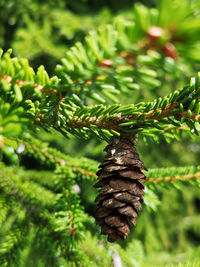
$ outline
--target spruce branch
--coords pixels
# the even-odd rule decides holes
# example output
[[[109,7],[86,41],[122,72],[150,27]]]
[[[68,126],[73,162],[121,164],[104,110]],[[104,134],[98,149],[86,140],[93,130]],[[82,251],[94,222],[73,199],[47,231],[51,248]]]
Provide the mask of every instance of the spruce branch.
[[[151,169],[149,171],[146,175],[147,175],[147,178],[145,182],[147,186],[150,184],[162,183],[164,184],[169,182],[173,184],[173,182],[175,183],[180,181],[181,182],[188,182],[193,181],[199,183],[200,173],[200,166],[190,166],[186,167],[171,167],[167,168]]]
[[[26,151],[35,157],[41,158],[44,157],[46,163],[55,165],[57,164],[63,167],[66,166],[66,168],[72,168],[73,171],[87,177],[96,177],[95,171],[93,172],[89,170],[83,168],[84,165],[91,167],[98,164],[93,161],[88,159],[86,160],[83,159],[82,164],[81,163],[80,158],[78,162],[77,163],[76,159],[66,155],[62,153],[55,149],[47,147],[41,147],[37,144],[34,145],[32,142],[34,142],[34,138],[31,138],[31,142],[26,141],[22,139],[13,137],[6,138],[14,141],[15,141],[20,145],[24,145],[25,151],[23,152],[27,152]],[[88,165],[86,165],[86,164],[88,160]]]
[[[126,126],[124,125],[126,124],[122,125],[124,121],[128,120],[128,124],[129,122],[131,125],[131,121],[137,121],[137,119],[142,121],[149,120],[157,120],[171,116],[170,112],[175,109],[178,105],[177,101],[176,103],[170,104],[163,110],[160,108],[150,111],[146,114],[142,112],[137,115],[133,116],[134,115],[129,115],[125,116],[116,114],[116,118],[110,119],[109,117],[104,120],[102,119],[105,117],[94,118],[96,117],[89,117],[83,120],[82,122],[81,118],[76,117],[72,117],[72,122],[68,122],[66,123],[66,127],[73,128],[84,128],[82,127],[90,128],[90,125],[95,125],[100,129],[105,129],[110,130],[110,129],[114,130],[118,132],[121,132],[122,128],[119,126]],[[183,113],[175,114],[180,117],[187,116],[184,111]],[[192,114],[191,119],[195,119],[196,118],[195,114]],[[159,113],[160,113],[158,116],[154,116]],[[126,109],[126,106],[123,108]]]
[[[13,258],[16,263],[16,251],[24,244],[26,237],[25,239],[26,233],[27,233],[30,226],[26,217],[25,210],[24,206],[17,205],[14,201],[7,198],[5,200],[4,207],[0,207],[2,211],[5,206],[9,205],[9,209],[7,213],[5,219],[4,217],[2,221],[2,217],[1,215],[1,220],[0,225],[1,223],[0,238],[0,263],[3,267],[6,264],[10,263]],[[13,212],[13,214],[10,214],[10,212],[11,208]],[[1,199],[1,203],[2,201],[4,199]]]
[[[35,145],[33,145],[26,141],[22,139],[16,138],[10,138],[11,140],[15,140],[18,144],[22,144],[32,150],[32,153],[29,149],[27,152],[31,152],[32,155],[36,157],[38,153],[45,156],[45,162],[49,162],[46,160],[50,160],[50,164],[55,163],[53,164],[58,164],[63,168],[71,168],[77,174],[79,174],[81,179],[87,178],[95,182],[97,177],[96,173],[98,169],[97,170],[98,163],[93,160],[85,159],[79,160],[78,164],[76,160],[76,159],[70,157],[60,152],[53,149],[47,147],[45,148],[41,148]],[[148,184],[151,184],[159,182],[168,182],[183,181],[198,180],[200,177],[199,166],[193,167],[195,166],[190,166],[186,167],[172,167],[156,169],[151,169],[145,174],[147,178],[144,182],[148,188]],[[37,175],[34,181],[38,182]],[[50,189],[54,187],[53,185],[50,185]],[[80,167],[76,167],[77,163]],[[51,180],[46,182],[51,183]],[[89,167],[89,172],[88,170]]]
[[[1,81],[5,81],[5,82],[21,86],[25,86],[30,84],[30,82],[25,80],[14,80],[12,76],[6,75],[2,75],[1,77],[0,75],[0,79]],[[43,86],[38,84],[34,84],[32,85],[34,89],[42,90]],[[51,92],[58,93],[56,90],[55,92],[53,91]],[[49,90],[48,91],[49,93]]]
[[[5,171],[6,170],[4,167],[4,172],[2,169],[0,173],[2,182],[1,185],[1,189],[8,195],[14,197],[15,201],[17,201],[21,203],[23,205],[27,206],[28,209],[29,207],[29,216],[34,218],[35,214],[46,226],[46,220],[49,220],[49,217],[51,217],[49,212],[47,210],[43,215],[41,210],[40,203],[38,206],[37,200],[36,198],[36,202],[32,200],[26,195],[25,195],[23,191],[19,189],[15,183],[9,178]],[[11,171],[9,169],[9,174],[11,174],[16,175]],[[46,214],[48,216],[45,218]],[[53,232],[53,228],[51,228],[52,230]]]
[[[2,75],[4,76],[0,76],[0,81],[3,81],[10,84],[15,85],[22,87],[24,87],[28,86],[30,90],[31,88],[37,92],[37,91],[46,94],[59,94],[59,91],[56,89],[51,88],[51,89],[45,88],[46,86],[40,84],[34,83],[29,82],[31,81],[21,80],[13,80],[13,77],[8,75]]]
[[[200,179],[200,172],[197,172],[193,174],[180,175],[172,176],[156,177],[158,178],[151,177],[146,180],[147,185],[149,183],[169,182],[180,181],[188,181],[198,179]]]
[[[6,167],[0,170],[0,175],[2,182],[0,187],[5,195],[11,197],[27,209],[27,220],[31,221],[35,224],[40,225],[50,232],[54,241],[59,239],[61,243],[59,245],[64,251],[66,247],[66,238],[70,238],[70,242],[74,242],[74,238],[79,237],[80,229],[83,229],[82,222],[85,217],[82,213],[82,210],[79,204],[78,196],[72,191],[68,191],[70,188],[70,184],[68,184],[68,190],[65,186],[66,180],[70,180],[65,171],[57,171],[57,178],[61,176],[56,183],[56,190],[55,186],[52,188],[55,192],[47,190],[43,186],[33,187],[36,181],[32,182],[27,178],[28,172],[18,168],[16,173],[16,168]],[[52,194],[55,195],[51,198],[47,196]],[[19,180],[26,181],[22,184]],[[73,235],[73,239],[71,239],[71,234]],[[48,191],[48,195],[44,193]],[[34,197],[30,195],[34,193]],[[34,192],[31,193],[31,188]],[[60,188],[58,186],[60,183]],[[76,229],[77,233],[75,235]],[[26,184],[29,183],[29,186]],[[59,193],[58,189],[60,189]]]
[[[131,104],[126,106],[114,105],[107,107],[100,105],[89,107],[79,107],[75,105],[70,107],[66,102],[66,98],[62,98],[62,103],[59,103],[59,108],[50,116],[44,112],[36,114],[35,119],[35,124],[53,126],[59,131],[66,134],[69,132],[78,136],[86,137],[91,131],[99,137],[103,139],[108,140],[110,136],[122,133],[127,134],[133,134],[146,129],[148,131],[141,133],[144,135],[150,132],[155,135],[153,131],[155,129],[159,129],[158,133],[163,134],[166,128],[174,124],[180,127],[185,124],[189,126],[190,130],[197,134],[195,123],[200,121],[200,106],[199,97],[200,93],[199,84],[199,73],[196,78],[198,79],[192,78],[190,84],[179,90],[175,91],[166,97],[157,99],[152,102],[146,103],[139,103],[135,105]]]

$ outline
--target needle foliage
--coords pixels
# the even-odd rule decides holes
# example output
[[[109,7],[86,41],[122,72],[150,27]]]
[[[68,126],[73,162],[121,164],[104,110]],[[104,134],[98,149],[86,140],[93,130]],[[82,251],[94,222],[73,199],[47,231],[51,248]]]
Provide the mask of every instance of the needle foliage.
[[[0,266],[116,266],[116,256],[124,267],[177,266],[195,266],[199,261],[200,221],[199,208],[200,162],[199,128],[200,118],[200,0],[177,0],[169,4],[168,0],[135,2],[126,0],[121,3],[114,1],[66,1],[62,0],[51,2],[10,0],[0,2],[0,95]],[[130,135],[138,135],[138,150],[143,161],[149,170],[145,183],[144,208],[137,221],[137,226],[126,240],[110,244],[100,234],[100,229],[95,223],[94,201],[97,194],[93,186],[96,182],[98,166],[103,157],[103,149],[113,136]]]

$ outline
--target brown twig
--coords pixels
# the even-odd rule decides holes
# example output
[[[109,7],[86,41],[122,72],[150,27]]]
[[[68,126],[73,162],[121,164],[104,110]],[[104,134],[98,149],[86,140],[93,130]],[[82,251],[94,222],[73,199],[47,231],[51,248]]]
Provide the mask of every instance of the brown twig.
[[[112,129],[117,131],[119,132],[123,129],[119,125],[127,119],[130,120],[137,120],[142,114],[142,113],[135,116],[129,116],[125,117],[125,116],[117,118],[113,118],[112,120],[109,118],[105,119],[102,123],[102,117],[97,118],[95,117],[89,117],[82,121],[81,118],[77,117],[73,117],[72,120],[74,122],[68,122],[66,123],[66,127],[75,128],[81,128],[85,127],[89,128],[91,124],[92,125],[96,125],[99,129]],[[161,109],[159,108],[155,110],[151,111],[145,116],[139,120],[143,121],[148,120],[158,120],[162,118],[164,118],[172,116],[171,111],[177,107],[179,103],[175,102],[172,104],[167,105],[165,109],[161,112],[161,114],[155,117],[154,115],[159,111],[161,111]],[[193,112],[190,117],[188,116],[186,111],[183,112],[175,114],[172,114],[181,117],[179,118],[184,117],[188,119],[188,120],[192,120],[197,119],[199,123],[200,121],[200,115],[195,115]]]
[[[200,177],[200,172],[196,172],[198,173],[183,175],[177,175],[173,177],[173,176],[160,177],[156,178],[152,177],[147,179],[146,181],[145,179],[145,183],[150,183],[154,182],[152,183],[165,182],[172,182],[178,180],[184,180],[199,179]]]
[[[130,115],[126,117],[125,116],[121,117],[119,113],[119,118],[115,118],[111,120],[110,118],[105,119],[102,123],[102,117],[97,118],[95,117],[89,117],[82,121],[82,119],[78,117],[73,117],[72,120],[74,122],[70,122],[70,121],[66,123],[66,127],[75,128],[81,128],[85,127],[89,128],[91,124],[92,125],[96,125],[99,129],[112,129],[120,132],[123,128],[118,125],[125,121],[125,119],[132,120],[137,120],[139,116],[143,113],[134,116],[130,116]],[[148,113],[143,118],[139,119],[143,121],[146,120],[159,120],[159,119],[167,117],[172,116],[170,112],[179,105],[176,101],[172,104],[168,104],[165,109],[161,112],[161,114],[155,117],[154,115],[161,109],[159,108]],[[182,114],[180,112],[179,116]]]
[[[70,224],[70,228],[66,230],[66,233],[71,233],[75,240],[76,235],[76,231],[74,226],[73,223],[74,217],[73,212],[69,220]],[[69,210],[72,212],[71,207],[71,203],[68,201],[67,200]],[[66,197],[67,197],[70,195],[67,193]]]
[[[186,111],[184,111],[180,113],[179,112],[178,117],[186,117],[188,119],[192,120],[197,119],[199,123],[200,121],[200,115],[195,115],[195,113],[192,113],[191,116],[188,116]]]
[[[18,138],[13,137],[9,137],[9,139],[13,140],[19,143],[24,145],[26,148],[26,146],[31,148],[32,149],[37,153],[39,153],[41,154],[52,161],[59,164],[63,166],[65,166],[65,165],[70,167],[74,170],[78,172],[87,176],[95,177],[96,179],[96,174],[94,172],[88,171],[82,168],[74,166],[69,162],[68,161],[58,157],[51,154],[47,151],[39,148],[33,145],[32,145],[25,141]]]
[[[2,75],[4,76],[0,76],[0,80],[3,80],[9,83],[15,84],[21,86],[27,85],[31,83],[30,81],[20,80],[13,81],[11,76],[7,75]],[[48,94],[53,93],[57,94],[60,92],[56,89],[44,89],[43,91],[43,86],[39,84],[34,84],[33,87],[35,89],[37,89],[43,92],[44,93]]]

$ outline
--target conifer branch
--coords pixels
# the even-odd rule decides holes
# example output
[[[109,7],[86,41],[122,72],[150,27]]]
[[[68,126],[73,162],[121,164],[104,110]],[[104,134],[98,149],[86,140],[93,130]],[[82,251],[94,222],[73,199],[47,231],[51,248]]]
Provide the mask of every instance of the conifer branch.
[[[166,118],[172,116],[171,111],[178,107],[179,103],[175,102],[172,104],[167,105],[165,109],[163,110],[160,108],[150,111],[146,114],[147,113],[141,113],[137,115],[133,116],[129,115],[125,116],[120,116],[117,112],[114,116],[117,118],[109,118],[109,117],[104,120],[104,116],[98,118],[94,117],[90,117],[86,118],[83,120],[80,118],[75,116],[70,119],[72,121],[66,122],[65,126],[68,128],[85,128],[83,127],[89,128],[94,125],[98,127],[97,128],[101,129],[114,130],[118,132],[121,132],[123,128],[119,127],[124,121],[128,120],[128,122],[131,126],[131,121],[138,121],[136,120],[145,121],[150,120],[159,121],[159,119]],[[189,120],[195,120],[199,122],[200,122],[200,115],[196,115],[195,113],[191,113],[189,116],[187,111],[182,112],[178,111],[176,112],[178,113],[173,113],[173,116],[175,116],[181,119],[183,117]],[[35,122],[36,124],[40,124],[45,123],[43,116],[41,116],[37,114],[36,117]],[[155,115],[159,113],[159,115]]]
[[[2,75],[4,76],[0,76],[0,81],[4,81],[8,83],[10,83],[14,85],[23,86],[21,87],[25,86],[30,85],[32,84],[32,87],[32,88],[40,91],[47,94],[54,93],[54,94],[58,94],[60,92],[56,89],[42,89],[45,87],[41,85],[36,83],[34,83],[33,85],[30,81],[22,80],[13,80],[13,77],[8,75]]]
[[[154,169],[150,169],[148,173],[146,174],[147,176],[147,178],[145,182],[148,187],[148,184],[165,183],[171,182],[171,183],[179,181],[184,182],[197,181],[198,183],[200,182],[199,177],[200,179],[200,166],[190,166],[186,167],[174,167],[166,168]]]
[[[122,116],[122,117],[116,113],[116,118],[110,119],[109,117],[103,121],[103,117],[95,118],[97,117],[89,117],[85,119],[83,121],[78,117],[72,117],[72,122],[68,122],[66,123],[66,127],[73,128],[84,128],[82,127],[90,128],[90,125],[94,125],[98,127],[100,129],[105,129],[110,130],[110,129],[114,130],[118,132],[122,131],[122,129],[120,126],[125,120],[129,120],[129,122],[133,121],[137,121],[137,119],[142,120],[140,121],[151,120],[158,120],[162,118],[167,118],[172,115],[169,113],[178,106],[178,103],[176,102],[172,104],[170,104],[163,110],[160,108],[148,112],[147,114],[143,113],[137,114],[139,115],[131,116],[132,115]],[[187,116],[186,112],[176,113],[175,115],[181,118],[182,116],[187,117]],[[193,120],[197,118],[194,113],[193,115],[189,118]],[[157,113],[161,113],[157,116],[155,116],[155,114],[159,114]],[[200,119],[200,116],[198,116],[198,119]]]
[[[70,161],[70,157],[65,155],[58,151],[51,148],[46,147],[41,148],[31,143],[19,138],[9,137],[10,138],[6,138],[17,142],[19,145],[22,144],[23,144],[29,153],[31,150],[31,154],[36,157],[41,155],[45,157],[45,161],[46,159],[50,161],[49,163],[52,164],[58,164],[63,167],[65,166],[69,168],[71,168],[76,172],[89,177],[96,177],[96,176],[95,172],[89,171],[86,169],[81,168],[83,167],[78,167],[75,165],[81,165],[80,162],[76,164],[76,160],[73,158],[71,158],[71,163]],[[89,162],[91,161],[90,166],[92,166],[94,165],[94,161],[91,160],[88,160],[88,164],[89,166]]]
[[[56,151],[47,148],[43,148],[43,149],[33,145],[28,142],[18,138],[9,138],[18,142],[18,144],[22,144],[26,147],[30,147],[32,151],[32,155],[37,157],[37,153],[41,154],[41,155],[45,156],[45,160],[50,160],[51,163],[58,164],[63,168],[71,168],[75,173],[79,173],[81,175],[81,179],[88,178],[92,181],[95,181],[97,177],[96,173],[97,171],[97,167],[98,163],[94,161],[88,159],[81,164],[80,160],[78,164],[82,167],[73,166],[73,161],[75,165],[76,161],[72,158],[70,162],[70,157],[65,155],[58,151],[56,156]],[[194,167],[191,166],[187,167],[182,167],[174,168],[176,167],[167,168],[153,169],[146,173],[147,179],[143,181],[147,186],[152,183],[163,182],[186,181],[194,180],[198,180],[200,177],[199,167]],[[88,171],[88,166],[94,166],[93,171]],[[173,173],[173,176],[168,174]]]
[[[68,131],[81,136],[90,131],[93,130],[95,134],[105,139],[106,134],[108,138],[113,135],[119,135],[119,133],[134,133],[138,131],[141,131],[146,128],[150,131],[156,128],[159,129],[161,134],[165,131],[166,127],[172,124],[183,126],[185,122],[191,129],[195,129],[194,132],[197,133],[195,126],[195,122],[200,122],[200,105],[199,98],[200,92],[199,87],[199,78],[196,80],[192,77],[190,85],[178,91],[176,91],[165,97],[157,99],[153,102],[147,103],[139,103],[136,105],[131,105],[125,106],[115,105],[107,107],[102,106],[102,105],[90,107],[81,107],[73,106],[71,110],[67,110],[69,106],[65,102],[65,98],[60,104],[51,117],[48,117],[44,114],[36,114],[35,119],[35,123],[41,125],[46,124],[51,126],[55,126],[57,130],[63,131],[66,133]],[[80,129],[80,133],[76,132]],[[101,130],[104,130],[103,134]]]
[[[36,215],[40,220],[40,221],[46,225],[47,222],[51,216],[49,212],[47,210],[43,215],[42,213],[40,205],[40,203],[35,202],[25,195],[23,191],[21,191],[11,179],[7,176],[5,172],[1,170],[1,174],[0,172],[2,182],[1,184],[1,188],[7,194],[13,197],[23,205],[29,207],[30,217],[32,216],[31,213],[34,217]],[[53,226],[52,228],[50,227],[53,232]],[[9,173],[13,173],[11,172],[9,171]]]
[[[14,198],[18,202],[23,205],[29,210],[27,215],[33,223],[38,222],[45,226],[52,235],[59,234],[60,241],[66,246],[65,241],[63,238],[63,233],[66,237],[72,234],[75,239],[75,232],[81,225],[81,221],[85,218],[82,216],[81,218],[81,210],[77,207],[70,208],[75,200],[77,206],[78,202],[77,198],[74,193],[69,196],[69,193],[65,189],[65,183],[63,183],[66,179],[64,172],[61,175],[61,191],[63,191],[63,197],[57,197],[58,192],[53,192],[48,190],[43,187],[34,188],[33,184],[38,185],[35,183],[33,183],[26,178],[24,184],[20,185],[20,178],[27,177],[28,173],[19,168],[18,172],[18,176],[17,178],[16,170],[9,167],[5,167],[0,171],[0,175],[2,182],[0,186],[1,190],[3,190],[4,194]],[[66,220],[65,225],[60,221],[59,212],[62,216],[64,212],[69,214],[70,218]],[[28,190],[33,190],[34,198]],[[77,213],[79,209],[79,219],[77,222]],[[63,199],[65,199],[67,203],[63,203]],[[55,227],[60,228],[57,232]],[[48,191],[48,195],[44,192]],[[76,222],[74,222],[74,218],[76,218]],[[28,188],[27,183],[30,183]],[[53,190],[55,191],[55,184]],[[52,193],[53,197],[50,197]],[[78,221],[79,225],[76,225]]]
[[[183,181],[187,181],[191,180],[200,179],[200,172],[196,172],[198,173],[190,174],[182,175],[170,176],[158,177],[156,178],[152,177],[148,178],[145,182],[146,184],[150,183],[154,182],[152,183],[166,182]]]

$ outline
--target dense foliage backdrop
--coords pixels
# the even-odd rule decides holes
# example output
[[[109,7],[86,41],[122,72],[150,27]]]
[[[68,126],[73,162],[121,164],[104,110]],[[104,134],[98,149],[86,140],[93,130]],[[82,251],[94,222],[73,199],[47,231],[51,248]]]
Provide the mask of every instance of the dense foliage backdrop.
[[[162,10],[162,20],[159,26],[172,32],[177,30],[177,34],[173,39],[180,58],[176,59],[169,57],[162,66],[153,62],[152,68],[157,76],[143,81],[138,77],[139,90],[128,93],[123,93],[115,98],[122,104],[152,101],[156,98],[165,96],[174,90],[185,86],[191,76],[195,76],[200,69],[200,43],[199,39],[200,27],[200,1],[196,0],[156,1],[136,1],[126,0],[122,1],[108,0],[53,1],[23,0],[0,0],[0,46],[5,51],[12,47],[14,57],[27,58],[35,71],[42,64],[50,76],[54,75],[54,70],[71,46],[78,41],[83,42],[90,30],[96,30],[108,24],[118,24],[122,19],[131,24],[133,20],[140,21],[144,39],[148,37],[145,21],[146,7]],[[66,260],[60,261],[59,266],[73,266],[74,259],[80,256],[83,265],[79,263],[75,266],[111,266],[118,256],[124,266],[178,266],[175,264],[189,263],[185,266],[199,266],[200,258],[200,189],[194,184],[179,184],[175,186],[159,186],[149,198],[154,200],[150,205],[145,206],[137,221],[137,226],[126,241],[120,241],[115,245],[108,244],[104,237],[100,237],[98,228],[93,220],[96,193],[91,180],[77,180],[76,188],[85,211],[90,218],[84,221],[87,230],[80,245],[83,255],[76,251]],[[147,140],[139,137],[138,144],[138,150],[143,161],[148,168],[177,167],[198,166],[200,157],[200,142],[198,136],[191,136],[186,130],[181,137],[169,139],[162,137]],[[13,251],[6,250],[13,238],[6,238],[13,221],[13,217],[4,221],[2,214],[0,234],[0,257],[2,256],[2,266],[14,266],[12,261],[5,262],[5,251],[8,257],[15,257],[19,262],[17,266],[57,266],[55,262],[46,260],[54,249],[46,250],[46,244],[52,240],[40,232],[24,228],[25,239],[23,245],[17,246]],[[40,141],[62,152],[78,159],[84,157],[95,160],[94,164],[97,168],[96,161],[101,162],[105,153],[103,152],[106,142],[92,136],[87,140],[82,140],[73,135],[68,139],[56,131],[49,133],[43,129],[35,132],[35,138],[32,142],[36,144]],[[16,146],[15,150],[8,144],[1,153],[2,164],[0,174],[6,165],[12,169],[6,169],[8,177],[15,175],[17,166],[22,166],[22,176],[29,175],[34,181],[38,170],[46,182],[51,187],[53,164],[49,164],[47,159],[34,156],[32,152],[23,154],[23,146]],[[145,58],[140,57],[141,65],[145,62]],[[169,175],[173,176],[173,169],[169,169]],[[2,200],[0,208],[6,204]]]

